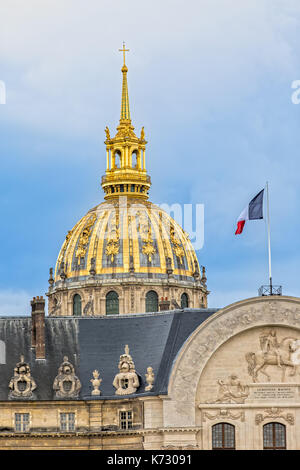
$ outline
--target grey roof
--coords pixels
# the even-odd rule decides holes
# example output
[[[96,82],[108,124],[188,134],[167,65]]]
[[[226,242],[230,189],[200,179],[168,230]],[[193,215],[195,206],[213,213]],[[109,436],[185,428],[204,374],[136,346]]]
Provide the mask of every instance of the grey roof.
[[[180,349],[187,339],[196,328],[218,309],[186,309],[148,314],[134,314],[118,316],[90,317],[46,317],[46,360],[35,360],[35,350],[31,348],[31,317],[10,317],[0,318],[0,339],[6,343],[6,364],[0,364],[0,400],[5,402],[8,398],[8,385],[21,354],[30,365],[32,375],[37,385],[36,394],[36,400],[54,400],[52,385],[64,356],[68,356],[82,385],[79,399],[94,399],[117,398],[112,382],[118,371],[119,356],[124,353],[124,346],[128,344],[141,384],[134,396],[144,395],[146,369],[151,365],[155,374],[155,381],[153,389],[145,395],[167,394],[168,380],[173,362]],[[91,383],[92,373],[95,369],[99,370],[102,379],[100,397],[91,397],[92,388]]]

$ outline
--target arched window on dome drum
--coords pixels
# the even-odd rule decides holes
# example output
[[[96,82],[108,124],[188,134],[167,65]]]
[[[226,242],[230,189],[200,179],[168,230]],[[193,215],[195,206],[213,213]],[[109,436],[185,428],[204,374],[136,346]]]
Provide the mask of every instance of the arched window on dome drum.
[[[106,315],[115,315],[119,314],[119,298],[118,294],[114,291],[110,291],[106,296]]]
[[[228,423],[218,423],[212,427],[212,450],[235,450],[235,426]]]
[[[158,310],[158,294],[154,291],[148,291],[146,295],[146,312],[157,312]]]
[[[81,316],[82,310],[81,300],[81,296],[79,294],[75,294],[73,298],[73,315],[76,316]]]
[[[189,304],[189,302],[188,295],[185,293],[184,292],[181,296],[181,307],[182,309],[187,308],[188,308]]]
[[[271,450],[275,450],[286,449],[286,428],[283,424],[276,422],[271,422],[263,426],[263,448],[266,450],[270,449]]]

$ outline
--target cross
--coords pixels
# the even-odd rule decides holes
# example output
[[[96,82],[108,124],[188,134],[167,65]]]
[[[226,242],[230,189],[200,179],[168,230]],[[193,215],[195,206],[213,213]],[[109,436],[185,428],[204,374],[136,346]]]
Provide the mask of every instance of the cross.
[[[129,51],[129,49],[125,49],[125,44],[123,41],[123,49],[119,49],[120,52],[123,52],[124,64],[125,66],[125,52]]]

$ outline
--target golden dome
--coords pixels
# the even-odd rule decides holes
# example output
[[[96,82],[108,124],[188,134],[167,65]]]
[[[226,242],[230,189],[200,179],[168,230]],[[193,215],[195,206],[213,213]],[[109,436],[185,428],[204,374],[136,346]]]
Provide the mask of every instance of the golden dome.
[[[133,275],[140,279],[144,278],[163,279],[171,276],[178,280],[187,281],[193,281],[199,275],[199,267],[195,252],[186,232],[164,211],[157,206],[148,201],[131,198],[121,197],[120,199],[104,202],[89,211],[68,233],[57,260],[54,279],[55,283],[64,280],[68,283],[91,276],[96,279],[125,278]]]
[[[106,172],[101,181],[105,201],[89,211],[68,233],[58,256],[54,277],[51,268],[49,283],[49,311],[51,315],[77,315],[83,305],[83,315],[95,314],[99,315],[112,313],[108,306],[109,294],[113,293],[118,312],[122,313],[148,311],[147,296],[155,296],[155,310],[167,308],[166,303],[177,306],[184,299],[184,305],[194,307],[207,306],[207,294],[205,269],[200,273],[197,257],[187,234],[164,210],[148,201],[148,192],[152,182],[146,171],[146,144],[144,126],[141,130],[140,137],[136,137],[130,115],[127,76],[128,69],[125,64],[125,55],[126,49],[124,44],[122,51],[124,55],[121,109],[120,119],[115,136],[111,136],[109,128],[105,127],[106,141]],[[158,296],[162,303],[158,306]]]

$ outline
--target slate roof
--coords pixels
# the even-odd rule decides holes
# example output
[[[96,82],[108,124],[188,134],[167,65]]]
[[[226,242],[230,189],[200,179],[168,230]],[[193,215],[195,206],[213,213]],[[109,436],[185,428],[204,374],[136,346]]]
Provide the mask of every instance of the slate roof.
[[[45,321],[46,337],[46,360],[35,360],[35,350],[31,348],[31,317],[0,317],[0,340],[4,341],[6,346],[6,364],[0,364],[0,401],[6,401],[8,397],[8,385],[21,354],[30,365],[32,375],[37,385],[36,394],[36,400],[53,400],[53,383],[64,356],[68,356],[69,360],[75,367],[75,372],[83,385],[78,400],[97,399],[121,399],[116,394],[112,383],[115,376],[119,371],[118,366],[120,355],[124,353],[124,345],[128,344],[141,384],[136,394],[128,397],[167,394],[168,381],[173,362],[184,343],[195,329],[218,309],[186,309],[146,314],[131,314],[127,316],[81,317],[46,317]],[[92,373],[95,369],[99,370],[102,380],[100,397],[91,397],[92,387],[91,383]],[[152,366],[155,374],[155,381],[153,389],[149,392],[143,391],[146,385],[145,378],[146,368]]]

